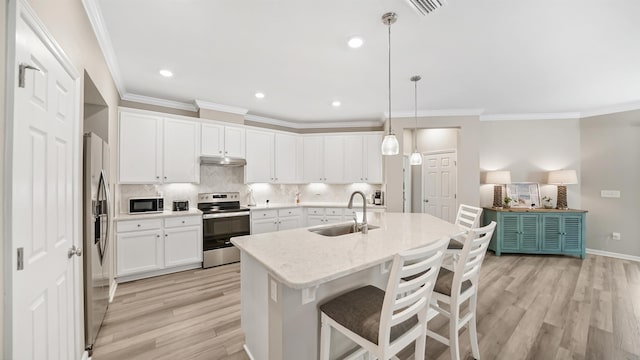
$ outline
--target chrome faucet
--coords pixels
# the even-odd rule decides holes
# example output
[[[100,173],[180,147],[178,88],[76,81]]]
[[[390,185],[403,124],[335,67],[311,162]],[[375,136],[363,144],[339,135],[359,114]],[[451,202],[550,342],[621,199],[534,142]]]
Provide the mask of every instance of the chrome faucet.
[[[364,235],[368,233],[368,228],[366,210],[366,197],[364,193],[360,191],[355,191],[351,194],[350,199],[348,204],[348,208],[351,209],[353,208],[353,200],[355,195],[358,194],[362,196],[363,202],[363,220],[362,224],[361,231]],[[354,216],[356,224],[356,231],[357,229],[357,217],[354,212]]]

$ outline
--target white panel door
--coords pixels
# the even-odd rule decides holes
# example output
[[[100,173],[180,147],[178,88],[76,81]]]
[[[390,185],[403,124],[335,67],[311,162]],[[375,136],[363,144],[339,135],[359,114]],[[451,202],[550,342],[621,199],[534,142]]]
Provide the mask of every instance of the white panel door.
[[[229,157],[238,158],[245,158],[245,129],[241,127],[225,127],[224,134],[225,134],[224,139],[225,137],[224,155]]]
[[[19,13],[16,26],[16,67],[20,64],[30,65],[40,70],[26,70],[24,87],[18,87],[17,76],[13,87],[15,96],[14,104],[12,144],[7,154],[11,156],[11,169],[7,175],[11,188],[11,205],[7,224],[11,231],[11,264],[7,267],[11,272],[12,282],[8,291],[10,309],[6,315],[13,319],[6,335],[11,342],[12,352],[9,356],[14,359],[76,359],[83,344],[77,342],[73,334],[82,322],[78,310],[83,303],[73,303],[81,287],[75,277],[76,271],[81,271],[81,263],[78,256],[69,257],[68,252],[72,245],[81,246],[77,232],[80,211],[76,206],[79,201],[79,162],[81,155],[79,124],[79,95],[77,91],[77,74],[72,75],[52,53],[47,46],[25,21]],[[18,251],[23,253],[23,269],[18,270]]]
[[[381,184],[383,181],[383,160],[381,151],[382,135],[380,134],[373,134],[369,135],[364,135],[364,144],[365,148],[364,152],[365,172],[365,183]]]
[[[339,135],[324,136],[324,174],[325,182],[330,183],[345,183],[344,174],[345,161],[344,157],[345,153],[344,148],[344,136]]]
[[[296,180],[297,166],[297,156],[296,152],[297,146],[297,136],[277,133],[275,135],[275,154],[274,163],[275,161],[274,174],[275,182],[282,183],[294,183]]]
[[[201,155],[208,156],[224,156],[224,143],[225,137],[224,126],[211,124],[202,124],[201,129]]]
[[[137,231],[117,234],[117,276],[129,275],[162,269],[164,266],[163,262],[164,252],[162,230],[157,230]]]
[[[303,138],[303,182],[316,183],[325,181],[324,171],[323,136],[309,136]]]
[[[166,229],[164,231],[165,238],[164,245],[164,266],[166,267],[183,265],[196,263],[202,261],[202,237],[199,225],[198,226],[184,227]]]
[[[119,141],[119,182],[126,184],[150,184],[162,182],[162,120],[160,117],[143,114],[124,112],[120,112]]]
[[[245,167],[245,183],[270,182],[274,181],[273,169],[274,153],[274,134],[271,132],[248,130],[246,132],[246,159],[247,163]]]
[[[456,153],[452,152],[425,156],[423,163],[423,212],[428,213],[449,222],[454,222],[457,208],[456,191],[457,177],[456,164]]]
[[[346,183],[365,182],[365,173],[364,152],[363,135],[346,135],[344,138],[344,179]]]
[[[187,121],[172,119],[164,119],[164,151],[163,182],[168,183],[185,182],[198,183],[199,181],[199,134],[199,123],[192,121]]]

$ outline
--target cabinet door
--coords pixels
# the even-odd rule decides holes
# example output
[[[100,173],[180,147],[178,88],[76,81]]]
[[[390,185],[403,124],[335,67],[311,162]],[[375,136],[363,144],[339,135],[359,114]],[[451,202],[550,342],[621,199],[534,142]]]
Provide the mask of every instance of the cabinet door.
[[[582,215],[565,215],[562,219],[562,231],[563,237],[562,246],[562,250],[568,252],[582,252],[583,245],[582,222]]]
[[[252,221],[251,226],[251,234],[259,234],[264,233],[273,232],[278,230],[278,218],[269,218],[267,219],[257,219]]]
[[[297,137],[293,135],[289,135],[277,133],[275,136],[274,181],[280,183],[294,183],[296,180],[296,174],[297,170],[296,165],[296,155]]]
[[[344,168],[345,164],[344,153],[344,136],[338,135],[324,136],[324,174],[325,182],[330,183],[345,183],[344,174]]]
[[[326,224],[325,220],[324,215],[308,215],[307,218],[307,226],[313,226],[322,225]]]
[[[538,215],[527,215],[520,215],[520,249],[524,251],[535,251],[539,250],[539,238],[538,225],[539,219]]]
[[[119,182],[123,184],[146,184],[161,183],[162,167],[162,121],[161,117],[133,113],[121,112],[120,116],[119,139]]]
[[[120,276],[146,272],[164,268],[163,259],[163,242],[161,230],[150,230],[137,232],[121,233],[117,235],[117,275]]]
[[[188,227],[182,227],[165,229],[164,233],[165,237],[164,246],[164,263],[165,267],[177,266],[196,263],[202,261],[202,241],[201,228],[198,226],[192,226]]]
[[[502,238],[501,247],[502,251],[515,251],[519,250],[519,224],[518,215],[503,215],[502,220],[499,224]]]
[[[165,119],[164,124],[164,172],[163,181],[167,183],[184,182],[199,183],[199,123],[192,121],[187,121],[171,119]]]
[[[273,171],[274,143],[274,133],[270,132],[257,131],[253,130],[246,130],[246,158],[247,164],[245,167],[245,183],[266,182],[270,182],[274,181]]]
[[[323,182],[326,180],[324,176],[323,136],[310,136],[303,138],[303,181],[311,183]]]
[[[327,223],[331,224],[332,223],[337,223],[345,221],[345,220],[342,215],[329,215],[325,216],[325,224]]]
[[[546,214],[542,216],[542,239],[541,244],[543,250],[552,251],[561,251],[561,216],[553,214]]]
[[[224,126],[217,125],[211,124],[202,124],[201,137],[201,155],[210,156],[223,156],[224,152]]]
[[[303,226],[302,225],[301,216],[293,216],[289,217],[285,217],[279,218],[278,225],[278,230],[283,231],[281,230],[286,230],[299,228]]]
[[[235,158],[245,158],[245,129],[241,127],[232,127],[228,126],[230,127],[225,127],[224,134],[224,155]]]
[[[381,151],[382,135],[380,134],[372,134],[370,135],[364,135],[364,160],[365,166],[364,170],[365,182],[369,183],[380,184],[383,182],[383,159]]]
[[[364,167],[365,169],[364,157],[364,153],[363,135],[348,135],[344,137],[344,179],[346,183],[361,182],[365,182]]]

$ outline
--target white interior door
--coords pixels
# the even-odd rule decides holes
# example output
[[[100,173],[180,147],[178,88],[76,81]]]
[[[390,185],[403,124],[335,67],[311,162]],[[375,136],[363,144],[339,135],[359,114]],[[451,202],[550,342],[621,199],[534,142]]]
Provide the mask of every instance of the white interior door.
[[[12,264],[11,305],[11,358],[16,359],[74,359],[82,346],[76,340],[81,321],[78,314],[83,303],[75,303],[80,286],[76,271],[80,271],[78,256],[69,257],[68,253],[72,245],[79,246],[78,235],[79,157],[79,107],[77,74],[61,52],[45,35],[46,31],[25,10],[25,2],[19,2],[16,24],[16,66],[23,64],[38,68],[24,71],[24,87],[18,87],[19,70],[15,71],[13,92],[14,96],[13,137],[10,153],[11,167],[9,178],[11,189],[10,221],[9,219]],[[22,270],[19,263],[22,257]]]
[[[428,213],[449,222],[454,222],[456,214],[457,204],[456,195],[457,173],[456,169],[457,163],[456,151],[423,156],[423,212]]]

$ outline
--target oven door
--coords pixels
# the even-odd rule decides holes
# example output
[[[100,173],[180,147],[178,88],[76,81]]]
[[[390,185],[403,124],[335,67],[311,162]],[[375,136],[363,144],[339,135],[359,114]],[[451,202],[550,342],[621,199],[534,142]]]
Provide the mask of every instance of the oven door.
[[[211,250],[233,246],[230,242],[230,238],[250,234],[250,219],[249,212],[240,213],[212,214],[203,216],[203,251]]]

